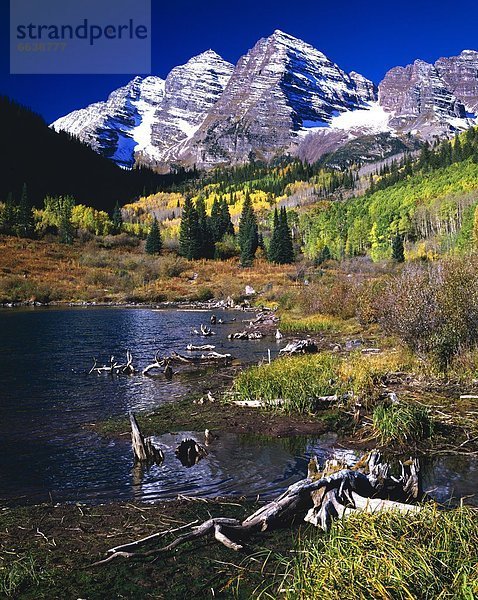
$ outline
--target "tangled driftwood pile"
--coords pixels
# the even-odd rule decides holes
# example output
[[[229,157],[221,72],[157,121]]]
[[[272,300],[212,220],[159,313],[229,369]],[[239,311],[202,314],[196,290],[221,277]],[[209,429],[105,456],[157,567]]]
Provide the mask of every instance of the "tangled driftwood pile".
[[[382,460],[380,452],[372,451],[351,468],[338,461],[328,461],[320,471],[316,460],[311,460],[307,477],[288,487],[286,491],[242,521],[221,517],[212,518],[199,525],[195,522],[180,528],[164,531],[133,542],[107,550],[108,557],[95,563],[95,567],[117,558],[143,558],[169,551],[186,542],[210,535],[217,541],[234,550],[241,550],[244,543],[254,534],[259,534],[276,527],[285,525],[299,517],[327,531],[334,519],[343,518],[352,512],[359,511],[372,512],[394,510],[406,513],[421,510],[416,502],[423,499],[420,480],[420,469],[418,461],[414,458],[402,463],[400,476],[392,476],[390,465]],[[165,546],[137,553],[136,548],[180,530],[190,529]]]

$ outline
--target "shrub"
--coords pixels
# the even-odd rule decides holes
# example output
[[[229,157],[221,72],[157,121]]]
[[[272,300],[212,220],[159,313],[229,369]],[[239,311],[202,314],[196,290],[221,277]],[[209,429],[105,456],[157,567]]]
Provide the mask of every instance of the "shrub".
[[[233,236],[225,236],[223,240],[215,243],[215,259],[220,260],[227,260],[234,257],[239,256],[240,250],[236,238]]]
[[[57,289],[45,283],[41,283],[31,279],[15,275],[11,275],[0,279],[0,303],[7,303],[11,302],[15,303],[26,302],[39,302],[45,304],[58,299],[60,295]]]
[[[478,342],[478,282],[477,259],[468,257],[467,259],[452,259],[424,266],[414,264],[407,266],[399,276],[393,278],[384,292],[380,306],[380,321],[386,331],[398,336],[414,350],[428,355],[437,369],[443,372],[447,371],[454,356],[462,349],[474,347]]]
[[[162,257],[159,261],[159,276],[163,278],[168,278],[179,277],[188,267],[188,263],[183,258],[173,255],[169,255]]]
[[[136,237],[131,236],[124,232],[117,235],[107,235],[100,239],[99,242],[101,246],[108,249],[115,248],[134,248],[139,246],[140,240]]]
[[[206,287],[202,287],[197,290],[190,298],[191,301],[201,302],[205,302],[214,298],[214,293],[211,289]]]

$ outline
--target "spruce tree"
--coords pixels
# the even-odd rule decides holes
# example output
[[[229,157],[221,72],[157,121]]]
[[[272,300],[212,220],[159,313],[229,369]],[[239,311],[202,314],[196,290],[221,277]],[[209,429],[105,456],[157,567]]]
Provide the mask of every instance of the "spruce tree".
[[[13,196],[11,192],[9,192],[5,201],[3,210],[1,216],[2,217],[1,228],[2,232],[6,234],[13,234],[16,226],[17,220],[18,207],[15,202]]]
[[[204,258],[212,258],[214,255],[214,245],[213,234],[211,229],[210,220],[207,214],[204,198],[200,196],[196,202],[196,210],[198,217],[199,241],[200,250],[199,251],[199,257]]]
[[[122,213],[118,203],[117,201],[112,215],[112,220],[114,233],[120,233],[121,229],[122,229],[123,223]]]
[[[405,258],[404,253],[404,249],[403,236],[397,233],[394,237],[392,241],[392,259],[399,263],[404,262]]]
[[[221,239],[226,235],[230,235],[234,236],[234,227],[232,222],[228,205],[225,199],[226,198],[222,198],[220,205],[220,218],[221,228],[222,234]]]
[[[222,225],[221,204],[216,196],[212,204],[211,213],[211,221],[210,219],[211,231],[214,242],[222,241],[221,240],[223,236],[222,231]]]
[[[239,231],[238,238],[240,249],[240,259],[242,266],[250,266],[254,259],[258,246],[258,229],[257,220],[253,208],[249,192],[246,192],[239,225]]]
[[[149,254],[160,254],[162,247],[162,240],[160,231],[157,219],[154,216],[153,222],[147,237],[145,247],[145,251]]]
[[[287,264],[293,262],[294,258],[294,251],[291,231],[288,224],[287,213],[285,207],[282,207],[279,214],[279,247],[277,261],[278,264]]]
[[[199,224],[199,219],[197,211],[190,197],[186,197],[182,213],[181,219],[179,239],[179,251],[180,255],[190,260],[196,259],[200,257],[201,246]]]
[[[274,212],[273,225],[272,234],[268,250],[268,260],[273,263],[277,263],[279,254],[279,215],[276,206]]]
[[[22,237],[28,237],[32,235],[34,227],[33,212],[28,196],[26,184],[24,182],[20,202],[17,211],[16,226],[15,228],[17,233]]]

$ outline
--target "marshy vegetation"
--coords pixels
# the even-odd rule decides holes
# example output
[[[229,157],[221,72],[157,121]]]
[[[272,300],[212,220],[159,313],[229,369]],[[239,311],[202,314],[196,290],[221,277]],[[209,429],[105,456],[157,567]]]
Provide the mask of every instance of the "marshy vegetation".
[[[441,510],[433,505],[427,505],[419,512],[405,515],[392,511],[376,514],[357,514],[336,522],[328,535],[304,535],[293,555],[268,556],[263,565],[278,563],[276,579],[263,586],[257,597],[264,598],[277,598],[277,594],[289,599],[315,599],[340,600],[347,597],[366,599],[379,598],[405,598],[471,600],[478,595],[478,515],[476,509],[464,506],[451,510]]]

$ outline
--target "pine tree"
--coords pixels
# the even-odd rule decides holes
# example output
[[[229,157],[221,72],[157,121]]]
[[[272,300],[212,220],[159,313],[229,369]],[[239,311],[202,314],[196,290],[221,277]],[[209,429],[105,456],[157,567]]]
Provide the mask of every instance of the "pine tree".
[[[394,237],[392,241],[392,259],[399,263],[404,262],[405,258],[404,253],[404,249],[403,236],[397,233]]]
[[[220,204],[220,218],[221,228],[222,234],[221,239],[226,235],[230,235],[234,236],[234,227],[232,222],[228,205],[224,197]]]
[[[180,255],[190,260],[196,259],[200,257],[201,244],[200,240],[199,219],[197,212],[190,197],[186,197],[182,213],[181,219],[179,239],[179,251]]]
[[[277,263],[279,254],[279,215],[276,206],[274,210],[273,226],[272,233],[268,250],[268,260],[273,263]]]
[[[34,227],[33,212],[28,196],[26,184],[24,182],[20,202],[18,206],[15,230],[22,237],[28,237],[32,235]]]
[[[285,264],[292,263],[294,259],[294,251],[291,231],[288,224],[287,213],[285,207],[282,207],[279,214],[279,254],[277,262],[280,264]]]
[[[115,233],[120,233],[123,225],[123,221],[121,209],[120,208],[118,203],[117,201],[113,212],[112,217],[113,228]]]
[[[199,251],[199,257],[204,258],[212,258],[214,255],[214,240],[209,218],[207,215],[204,198],[200,196],[196,202],[196,210],[198,217],[199,241],[200,250]]]
[[[462,159],[462,148],[460,138],[459,136],[456,136],[454,142],[452,152],[452,158],[453,162],[460,162]]]
[[[212,205],[211,212],[211,222],[210,220],[211,230],[214,242],[222,241],[221,240],[223,236],[222,232],[221,205],[217,197],[215,197]]]
[[[15,202],[13,196],[11,192],[9,192],[5,201],[3,209],[1,215],[1,231],[6,234],[13,234],[14,232],[17,221],[17,217],[18,207]]]
[[[249,192],[246,192],[239,225],[239,231],[238,238],[240,249],[240,261],[243,266],[250,266],[254,259],[258,246],[258,229],[257,220],[253,208]]]
[[[151,255],[160,253],[162,249],[162,240],[160,231],[157,219],[154,217],[152,225],[149,232],[146,240],[145,249],[146,253],[151,254]]]

